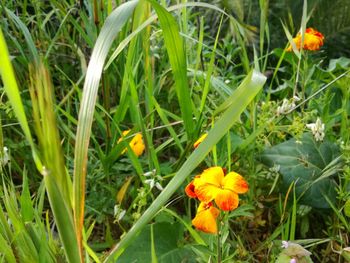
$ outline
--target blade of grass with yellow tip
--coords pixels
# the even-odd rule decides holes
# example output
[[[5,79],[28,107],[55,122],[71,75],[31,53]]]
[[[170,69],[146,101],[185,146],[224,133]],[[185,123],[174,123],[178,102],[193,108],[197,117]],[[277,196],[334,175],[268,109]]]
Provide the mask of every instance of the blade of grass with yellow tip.
[[[83,262],[83,256],[79,254],[78,244],[74,229],[74,225],[72,209],[72,183],[65,166],[63,157],[63,153],[54,109],[55,105],[54,101],[52,80],[48,71],[44,64],[40,63],[34,67],[30,66],[30,92],[33,109],[33,115],[35,124],[35,128],[41,156],[44,164],[42,174],[44,178],[45,185],[50,204],[61,240],[66,254],[67,261],[72,263],[79,262]]]
[[[137,0],[133,0],[125,3],[116,8],[107,18],[96,41],[91,57],[87,71],[83,91],[81,104],[79,112],[78,123],[76,138],[74,164],[73,195],[73,204],[75,228],[79,245],[80,253],[82,253],[82,233],[84,218],[85,185],[88,149],[91,133],[91,129],[97,97],[98,90],[102,72],[103,66],[111,46],[113,43],[117,35],[125,24],[130,18],[139,1]]]
[[[234,91],[232,96],[229,98],[230,102],[223,102],[228,107],[221,107],[226,109],[222,115],[215,123],[209,132],[207,137],[189,157],[187,160],[177,172],[173,178],[135,224],[114,248],[104,262],[115,262],[116,258],[122,254],[125,249],[142,229],[157,213],[161,208],[169,199],[191,173],[202,161],[216,144],[229,130],[235,122],[239,119],[240,115],[246,108],[260,90],[266,81],[266,77],[260,73],[255,71],[251,71],[238,88]]]

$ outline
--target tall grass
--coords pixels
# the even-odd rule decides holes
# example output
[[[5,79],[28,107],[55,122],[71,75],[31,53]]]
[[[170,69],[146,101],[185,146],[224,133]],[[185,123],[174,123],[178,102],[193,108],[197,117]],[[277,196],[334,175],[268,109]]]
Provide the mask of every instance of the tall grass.
[[[192,252],[203,259],[210,260],[212,251],[221,248],[212,239],[200,236],[191,228],[189,219],[194,208],[190,200],[169,208],[175,195],[182,195],[181,188],[198,167],[220,165],[246,174],[251,187],[248,197],[243,199],[242,210],[237,210],[231,217],[243,216],[245,222],[239,220],[240,232],[247,235],[247,239],[223,226],[222,240],[230,240],[223,248],[223,256],[228,260],[245,257],[248,261],[270,250],[271,243],[279,238],[293,240],[298,238],[301,221],[298,217],[300,208],[295,181],[284,196],[277,193],[282,176],[262,181],[262,177],[273,172],[259,163],[258,155],[266,145],[280,143],[290,136],[298,136],[307,129],[299,123],[312,122],[322,92],[334,85],[341,86],[340,110],[333,112],[334,103],[322,111],[330,133],[332,123],[337,123],[341,114],[340,133],[345,145],[348,141],[348,94],[346,77],[349,69],[343,71],[307,68],[305,53],[293,46],[294,54],[287,54],[284,50],[270,51],[273,45],[269,10],[274,7],[273,2],[262,0],[258,3],[237,1],[241,9],[233,11],[230,3],[225,3],[226,11],[213,3],[181,1],[168,8],[166,1],[142,0],[125,1],[106,1],[79,1],[53,1],[49,3],[26,1],[19,5],[1,2],[0,10],[4,15],[0,32],[0,73],[8,112],[13,111],[21,131],[12,126],[0,134],[0,151],[7,142],[16,146],[16,141],[25,140],[27,144],[14,149],[13,167],[0,170],[3,180],[3,208],[0,213],[0,240],[2,257],[7,261],[55,262],[63,259],[58,247],[63,246],[65,259],[69,262],[116,262],[148,224],[163,212],[183,225],[200,248],[194,247]],[[273,115],[280,100],[300,94],[303,100],[289,111],[287,117]],[[141,132],[146,146],[145,156],[137,157],[129,144],[133,135]],[[266,231],[266,240],[254,243],[248,240],[251,234],[250,224]],[[150,230],[152,263],[158,260],[156,226],[152,224]],[[329,198],[330,207],[338,221],[347,228],[345,216]],[[287,34],[282,46],[292,42],[293,34],[289,24],[284,21],[279,28]],[[309,11],[305,0],[301,20],[301,31],[304,39]],[[160,181],[164,188],[159,195],[147,182],[149,178]],[[10,181],[22,181],[20,203],[16,199],[16,189]],[[193,142],[204,132],[208,132],[207,138],[193,151]],[[261,202],[276,209],[265,220]],[[94,217],[103,213],[102,209],[113,211],[113,203],[117,212],[99,220]],[[245,20],[252,13],[257,15],[251,19],[260,24],[259,32]],[[346,201],[347,179],[339,192],[339,200]],[[51,213],[44,214],[46,191]],[[272,71],[268,91],[263,89],[267,79],[268,71]],[[249,257],[242,252],[248,243],[253,251]],[[310,79],[314,72],[324,77],[318,82]],[[270,220],[275,229],[263,228],[266,220]],[[93,204],[110,198],[102,208]],[[30,150],[34,165],[25,158]],[[122,131],[131,129],[121,143]],[[217,20],[217,29],[207,26]],[[328,92],[325,97],[332,101],[333,97]],[[135,206],[141,212],[134,217]],[[10,118],[1,121],[7,123],[15,120]],[[59,235],[59,244],[55,237],[56,230]],[[230,220],[230,227],[238,224]],[[125,221],[119,218],[125,212]],[[10,218],[12,226],[6,223]]]

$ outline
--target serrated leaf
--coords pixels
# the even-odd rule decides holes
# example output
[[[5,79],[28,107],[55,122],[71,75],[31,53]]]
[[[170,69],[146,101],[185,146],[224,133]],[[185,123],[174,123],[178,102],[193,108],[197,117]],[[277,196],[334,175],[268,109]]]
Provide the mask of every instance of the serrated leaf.
[[[293,139],[277,145],[265,150],[261,156],[262,162],[269,166],[280,165],[279,171],[282,176],[282,189],[286,191],[293,181],[296,183],[296,192],[297,198],[300,198],[299,202],[317,208],[328,208],[330,207],[324,196],[327,196],[330,201],[334,203],[336,196],[336,184],[333,177],[338,171],[340,164],[340,155],[338,146],[332,143],[327,141],[320,143],[315,142],[311,134],[304,134],[300,141]]]

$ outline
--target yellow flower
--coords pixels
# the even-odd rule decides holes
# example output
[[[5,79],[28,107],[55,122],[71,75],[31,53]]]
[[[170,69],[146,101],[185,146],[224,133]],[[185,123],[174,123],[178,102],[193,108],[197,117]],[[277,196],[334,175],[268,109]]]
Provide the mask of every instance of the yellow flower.
[[[207,133],[203,134],[193,145],[194,148],[197,148],[198,147],[200,143],[202,143],[207,136]]]
[[[324,41],[324,37],[323,34],[312,28],[307,28],[305,32],[303,49],[312,51],[319,50],[321,46],[323,46]],[[300,31],[294,39],[293,37],[293,41],[295,44],[297,49],[300,50],[302,37]],[[286,50],[287,51],[292,51],[292,47],[290,43]]]
[[[201,202],[197,210],[197,213],[195,217],[192,221],[192,223],[195,227],[195,228],[199,230],[207,233],[216,234],[217,232],[217,224],[216,219],[220,213],[220,211],[210,203],[207,203]]]
[[[130,148],[132,149],[136,156],[138,156],[142,155],[145,149],[145,144],[144,146],[143,138],[141,133],[137,133],[132,139],[129,144]],[[118,143],[120,143],[123,139],[130,131],[131,130],[127,130],[122,132],[123,137],[118,140]],[[125,148],[122,153],[123,155],[127,150],[127,148]]]
[[[242,176],[237,173],[233,172],[228,173],[225,177],[224,170],[220,167],[212,167],[207,169],[198,177],[194,178],[193,183],[193,191],[198,199],[202,202],[208,203],[214,200],[217,206],[221,209],[225,211],[230,211],[238,207],[239,199],[237,194],[242,194],[248,192],[248,183],[244,180]]]

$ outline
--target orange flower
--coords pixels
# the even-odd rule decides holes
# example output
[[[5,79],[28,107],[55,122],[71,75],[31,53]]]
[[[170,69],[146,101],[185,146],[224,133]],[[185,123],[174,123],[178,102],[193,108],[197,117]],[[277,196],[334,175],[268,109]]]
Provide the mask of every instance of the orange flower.
[[[207,136],[207,133],[203,134],[193,145],[194,148],[197,148],[198,147],[200,143],[202,143]]]
[[[195,191],[194,185],[192,180],[187,186],[186,185],[185,191],[188,197],[189,196],[191,198],[197,198],[197,194],[196,196]]]
[[[141,133],[137,133],[132,139],[129,144],[130,148],[132,149],[136,156],[138,156],[142,155],[145,149],[145,144],[144,146],[143,138]],[[127,130],[122,132],[123,137],[118,140],[118,143],[120,143],[123,139],[130,131],[131,130]],[[122,153],[123,155],[127,150],[127,148],[125,148]]]
[[[225,211],[230,211],[238,207],[239,200],[238,198],[238,194],[242,194],[248,192],[248,185],[241,175],[237,173],[233,172],[228,173],[225,177],[222,167],[212,167],[205,170],[200,176],[196,177],[193,181],[193,186],[194,192],[198,199],[203,202],[208,203],[214,200],[219,208]]]
[[[321,46],[322,46],[324,42],[324,38],[323,34],[312,28],[307,28],[305,32],[303,49],[312,51],[319,50]],[[302,37],[300,31],[294,39],[293,37],[293,41],[295,44],[297,49],[300,50]],[[286,50],[287,51],[292,51],[292,46],[290,43]]]
[[[217,224],[216,219],[220,213],[220,212],[217,208],[213,206],[211,202],[207,203],[201,202],[197,210],[197,213],[195,217],[192,221],[192,223],[195,227],[197,229],[204,232],[209,233],[216,234],[217,232]]]

